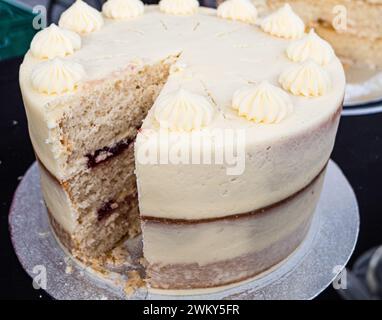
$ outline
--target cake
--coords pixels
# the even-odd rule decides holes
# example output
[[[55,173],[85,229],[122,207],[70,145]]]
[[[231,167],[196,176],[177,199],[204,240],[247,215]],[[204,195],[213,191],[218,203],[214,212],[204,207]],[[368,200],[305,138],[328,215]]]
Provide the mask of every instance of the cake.
[[[267,0],[268,5],[271,10],[278,8],[288,2],[293,8],[303,19],[307,26],[314,28],[317,33],[332,44],[338,56],[348,65],[354,65],[362,67],[367,66],[373,68],[377,68],[382,67],[382,56],[380,53],[382,50],[382,24],[381,20],[382,12],[382,1],[378,0],[366,0],[362,1],[354,0],[326,0],[322,1],[304,0],[290,0],[286,1],[278,0]]]
[[[122,241],[142,233],[144,265],[149,287],[161,289],[185,289],[217,287],[252,278],[283,261],[301,244],[309,229],[322,186],[326,166],[332,150],[342,107],[345,83],[343,68],[329,44],[314,33],[306,34],[303,21],[287,6],[260,20],[256,8],[248,0],[230,0],[216,9],[201,8],[196,0],[162,0],[158,6],[144,6],[139,0],[108,0],[100,13],[81,0],[77,0],[61,17],[58,26],[52,24],[35,36],[20,68],[20,84],[28,120],[30,135],[40,169],[42,191],[53,230],[60,242],[77,258],[84,261],[103,255]]]

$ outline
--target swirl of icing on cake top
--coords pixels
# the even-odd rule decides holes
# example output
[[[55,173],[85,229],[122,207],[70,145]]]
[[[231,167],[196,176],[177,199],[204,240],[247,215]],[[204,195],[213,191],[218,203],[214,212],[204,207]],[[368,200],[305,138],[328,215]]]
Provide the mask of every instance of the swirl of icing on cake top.
[[[322,67],[312,60],[309,60],[301,64],[294,65],[282,73],[279,78],[280,83],[284,89],[289,91],[293,94],[297,96],[316,97],[321,96],[325,94],[330,90],[331,86],[331,80],[329,75],[327,71]]]
[[[255,6],[248,0],[227,0],[219,5],[217,11],[217,15],[222,18],[227,19],[236,20],[248,23],[254,23],[257,18],[257,11]]]
[[[240,116],[244,117],[248,120],[253,121],[256,123],[263,123],[267,124],[278,123],[285,118],[291,113],[293,112],[293,105],[289,96],[285,91],[265,81],[264,81],[259,84],[245,87],[237,90],[234,94],[232,104],[232,108],[236,110]]]
[[[289,59],[295,62],[303,62],[310,59],[321,65],[327,65],[335,55],[333,49],[329,43],[321,38],[315,33],[314,29],[311,29],[308,35],[305,36],[305,37],[290,44],[286,52]]]
[[[296,39],[301,38],[304,33],[305,29],[304,23],[299,16],[295,14],[289,4],[285,4],[284,6],[279,9],[275,12],[264,18],[261,24],[262,30],[272,35],[279,37],[290,39]]]
[[[81,37],[76,33],[69,30],[62,29],[53,23],[50,26],[42,30],[35,35],[31,43],[30,49],[33,56],[40,59],[51,59],[55,57],[63,57],[74,53],[74,51],[80,49],[81,45]]]
[[[214,110],[213,106],[207,98],[201,95],[192,93],[183,89],[177,91],[158,98],[154,105],[154,116],[156,120],[160,125],[160,127],[174,131],[182,131],[180,132],[188,131],[199,130],[207,125],[211,122],[213,116]]]
[[[105,16],[112,19],[120,19],[133,18],[142,15],[144,12],[144,5],[142,1],[138,0],[108,0],[102,7],[102,11]]]
[[[53,94],[60,94],[71,91],[76,89],[80,81],[85,76],[85,72],[81,64],[57,58],[54,59],[43,62],[37,65],[31,74],[31,79],[32,87],[40,93]]]
[[[159,7],[162,12],[175,15],[188,15],[196,13],[197,10],[199,6],[199,2],[196,0],[161,0],[159,3]]]
[[[68,29],[81,34],[87,34],[100,29],[103,25],[103,21],[102,14],[94,8],[90,6],[82,0],[76,0],[74,4],[73,4],[65,11],[62,14],[59,21],[59,26],[63,28]]]

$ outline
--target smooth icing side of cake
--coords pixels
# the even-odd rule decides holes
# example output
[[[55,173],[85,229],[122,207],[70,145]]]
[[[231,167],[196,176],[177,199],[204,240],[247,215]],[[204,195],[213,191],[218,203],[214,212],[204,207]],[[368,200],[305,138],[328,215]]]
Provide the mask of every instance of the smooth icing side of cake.
[[[246,141],[245,171],[240,175],[227,175],[227,165],[207,165],[177,164],[147,165],[136,162],[136,170],[140,203],[140,211],[142,215],[161,218],[178,219],[199,219],[226,216],[243,213],[262,208],[284,199],[304,187],[322,170],[329,158],[333,147],[341,110],[340,104],[336,110],[321,123],[315,127],[311,127],[300,134],[286,136],[272,140],[267,143],[251,143],[249,137]],[[146,129],[142,129],[137,139],[136,153],[141,144],[159,140],[157,133],[150,132],[145,136]]]
[[[143,230],[145,234],[145,252],[150,258],[149,263],[167,264],[194,263],[197,259],[200,266],[206,265],[218,261],[222,261],[245,255],[252,251],[259,251],[290,234],[312,214],[320,189],[315,186],[316,182],[321,188],[324,174],[319,174],[309,185],[300,192],[283,201],[257,211],[248,212],[244,215],[237,215],[219,219],[194,220],[194,221],[171,219],[164,220],[151,217],[143,217]],[[279,210],[278,214],[270,211],[270,210]],[[156,231],[146,231],[150,228]],[[305,209],[309,204],[310,210]],[[306,200],[314,195],[313,199]],[[318,184],[316,180],[321,180]]]
[[[68,195],[58,181],[46,170],[42,164],[40,164],[40,179],[41,187],[45,203],[47,207],[55,216],[57,222],[61,225],[64,230],[70,234],[74,232],[76,225],[77,218],[76,212]]]
[[[186,221],[143,219],[142,227],[144,236],[145,254],[149,264],[147,271],[151,280],[150,283],[153,288],[171,289],[198,288],[211,287],[219,285],[224,285],[250,278],[264,271],[283,260],[295,250],[307,233],[321,190],[324,177],[324,170],[305,188],[296,194],[285,200],[259,212],[255,212],[223,219],[190,223]]]

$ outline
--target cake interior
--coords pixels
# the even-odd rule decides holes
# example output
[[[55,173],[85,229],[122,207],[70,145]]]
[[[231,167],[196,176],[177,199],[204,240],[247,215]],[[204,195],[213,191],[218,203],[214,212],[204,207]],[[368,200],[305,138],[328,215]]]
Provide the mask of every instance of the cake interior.
[[[57,132],[58,139],[52,139],[61,143],[58,147],[64,155],[62,165],[70,177],[58,183],[56,187],[51,183],[52,177],[42,163],[42,184],[46,186],[44,195],[47,206],[55,221],[64,227],[61,233],[66,232],[71,240],[69,246],[70,251],[79,258],[96,257],[115,247],[119,241],[128,237],[133,237],[140,233],[140,228],[136,182],[134,172],[134,141],[141,124],[169,76],[170,68],[179,56],[171,56],[156,63],[137,66],[133,63],[123,71],[89,87],[82,94],[66,101]],[[51,190],[61,194],[66,200],[68,208],[57,208],[58,204],[49,200]],[[66,220],[72,220],[68,224]],[[70,215],[75,216],[68,219]]]

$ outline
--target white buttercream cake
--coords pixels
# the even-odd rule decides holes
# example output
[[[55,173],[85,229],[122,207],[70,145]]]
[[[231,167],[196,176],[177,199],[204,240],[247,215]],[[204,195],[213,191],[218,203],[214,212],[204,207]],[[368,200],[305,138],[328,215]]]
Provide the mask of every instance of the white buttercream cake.
[[[308,230],[319,197],[326,166],[333,147],[343,101],[345,79],[342,66],[328,43],[312,32],[307,33],[303,22],[288,5],[261,20],[250,0],[228,0],[216,10],[199,7],[197,0],[162,0],[159,6],[145,6],[138,0],[107,0],[101,12],[78,0],[61,17],[58,26],[52,24],[35,36],[20,68],[20,84],[28,120],[31,140],[41,169],[41,186],[52,226],[59,240],[73,255],[84,261],[89,257],[98,257],[112,249],[122,240],[142,233],[147,282],[152,288],[177,289],[217,287],[253,277],[286,259],[302,242]]]

